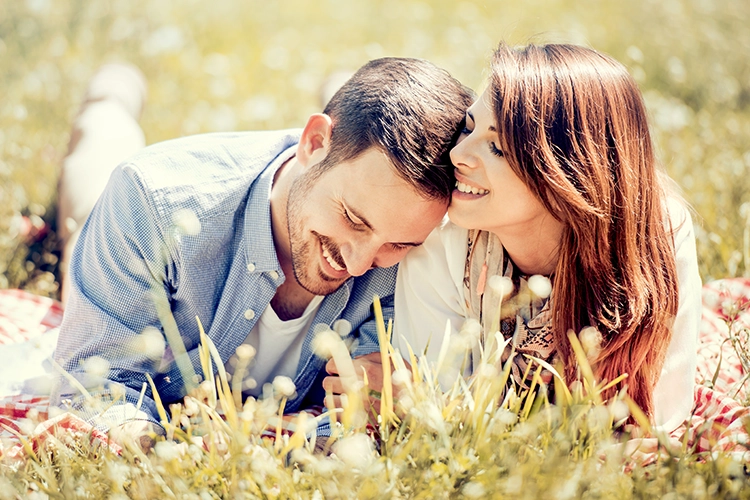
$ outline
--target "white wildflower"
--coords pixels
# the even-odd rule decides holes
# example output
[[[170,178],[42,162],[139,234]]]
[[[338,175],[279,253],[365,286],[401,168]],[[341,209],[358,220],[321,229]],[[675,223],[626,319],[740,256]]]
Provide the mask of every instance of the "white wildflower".
[[[600,332],[595,327],[584,327],[579,334],[579,340],[588,359],[591,360],[595,359],[599,354],[601,350],[602,337]]]
[[[87,359],[84,363],[84,369],[86,373],[93,376],[102,378],[106,377],[109,372],[110,366],[108,361],[98,356],[92,356]]]
[[[629,407],[624,401],[620,400],[615,400],[609,405],[609,409],[612,416],[614,422],[619,422],[629,417],[630,413]]]
[[[241,344],[236,350],[236,355],[238,359],[245,361],[252,359],[256,354],[256,349],[252,346],[248,344]]]
[[[403,395],[398,398],[396,404],[405,411],[403,412],[408,412],[413,409],[414,405],[414,400],[408,395]]]
[[[595,406],[589,410],[587,417],[590,430],[597,431],[606,429],[609,427],[610,417],[610,413],[609,409],[603,406]]]
[[[523,476],[520,471],[507,478],[505,485],[505,494],[511,497],[519,497],[523,489]]]
[[[442,413],[438,407],[432,401],[422,401],[411,411],[418,420],[440,434],[444,434],[446,432],[445,423]]]
[[[509,295],[513,290],[513,284],[511,279],[507,277],[503,276],[493,275],[488,279],[487,283],[491,289],[502,297]]]
[[[342,340],[338,334],[332,330],[326,329],[318,333],[313,340],[313,351],[319,356],[326,359],[330,358],[337,349]]]
[[[374,449],[372,441],[367,435],[359,433],[339,440],[333,446],[333,451],[340,460],[350,468],[354,469],[363,470],[375,460]]]
[[[532,275],[528,280],[528,286],[531,291],[538,297],[542,298],[546,298],[550,295],[552,290],[552,286],[551,281],[547,277],[540,275]]]
[[[405,368],[395,370],[392,374],[392,379],[393,385],[398,386],[406,386],[411,384],[412,380],[412,372]]]
[[[497,367],[495,365],[488,363],[481,363],[477,370],[478,375],[483,378],[492,379],[499,375]]]
[[[155,360],[160,359],[164,356],[166,346],[164,338],[161,332],[157,329],[153,327],[148,327],[143,330],[139,336],[134,339],[132,347],[133,351],[134,352]]]
[[[195,213],[187,209],[178,210],[174,215],[173,223],[181,234],[190,235],[197,235],[201,230],[201,224]]]
[[[187,444],[183,447],[172,441],[166,440],[166,441],[158,441],[154,447],[154,451],[159,458],[165,461],[170,461],[178,459],[187,451]]]
[[[482,329],[480,324],[478,320],[471,318],[465,321],[461,327],[460,331],[460,335],[469,339],[472,343],[476,341],[480,338]]]
[[[311,472],[318,477],[331,477],[340,472],[342,462],[337,461],[327,457],[316,461],[309,465]]]
[[[484,486],[480,483],[473,481],[468,481],[461,489],[461,493],[467,498],[479,498],[485,495],[486,492]]]
[[[518,415],[515,413],[504,408],[498,408],[495,413],[494,418],[499,422],[508,426],[513,425],[518,421]]]
[[[273,381],[273,386],[275,391],[281,395],[285,397],[290,397],[296,392],[296,387],[293,381],[289,377],[285,376],[276,376]]]

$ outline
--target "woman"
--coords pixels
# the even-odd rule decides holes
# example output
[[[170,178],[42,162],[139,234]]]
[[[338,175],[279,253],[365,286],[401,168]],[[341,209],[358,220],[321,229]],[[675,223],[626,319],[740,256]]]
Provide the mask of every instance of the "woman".
[[[687,209],[669,193],[666,178],[657,169],[641,94],[624,67],[610,57],[583,47],[567,45],[530,46],[516,50],[502,44],[493,56],[489,87],[467,112],[465,129],[451,153],[457,181],[448,213],[450,220],[401,263],[397,285],[394,342],[406,353],[405,341],[418,353],[428,346],[427,359],[437,359],[447,318],[456,332],[468,317],[481,321],[487,331],[503,292],[486,285],[494,274],[512,279],[513,291],[504,301],[516,310],[503,310],[500,332],[516,346],[513,376],[522,385],[527,354],[563,364],[568,383],[576,377],[576,362],[566,333],[594,326],[600,337],[599,345],[587,351],[598,378],[609,381],[626,372],[629,376],[604,396],[610,396],[627,384],[629,394],[663,430],[672,431],[691,413],[696,363],[697,336],[700,319],[700,286],[692,225]],[[529,278],[537,274],[550,278],[551,294],[531,285],[538,293],[528,293]]]

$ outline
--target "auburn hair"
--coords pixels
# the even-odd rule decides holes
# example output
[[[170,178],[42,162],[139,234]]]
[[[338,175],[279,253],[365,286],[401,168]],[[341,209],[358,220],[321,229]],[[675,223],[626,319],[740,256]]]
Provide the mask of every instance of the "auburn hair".
[[[653,416],[652,394],[662,368],[678,306],[678,291],[672,234],[667,222],[665,185],[661,181],[647,122],[647,114],[641,93],[624,66],[608,56],[586,47],[560,44],[514,48],[501,44],[492,58],[490,91],[500,142],[509,165],[541,201],[547,210],[565,225],[553,280],[552,319],[556,345],[569,383],[576,377],[577,364],[566,332],[579,332],[588,325],[597,328],[603,337],[600,353],[592,365],[599,379],[609,381],[626,372],[629,377],[604,395],[609,398],[627,384],[629,395],[649,416]]]

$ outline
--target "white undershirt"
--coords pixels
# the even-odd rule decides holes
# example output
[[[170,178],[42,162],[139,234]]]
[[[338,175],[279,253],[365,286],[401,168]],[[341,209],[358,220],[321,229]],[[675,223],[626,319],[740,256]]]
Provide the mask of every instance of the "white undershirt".
[[[274,378],[278,376],[285,376],[294,380],[298,366],[304,339],[324,297],[320,296],[315,296],[308,305],[303,314],[298,318],[286,321],[281,321],[269,303],[243,343],[255,347],[256,353],[244,375],[245,381],[243,395],[257,397],[262,393],[263,384],[272,383]],[[236,364],[235,355],[224,364],[227,372],[233,375]],[[255,381],[255,385],[247,378],[251,378]]]

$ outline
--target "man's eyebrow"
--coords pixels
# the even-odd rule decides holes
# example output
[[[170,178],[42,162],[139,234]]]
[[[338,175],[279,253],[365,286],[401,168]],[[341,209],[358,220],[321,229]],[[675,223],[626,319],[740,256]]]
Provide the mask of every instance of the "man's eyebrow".
[[[345,203],[346,209],[354,216],[364,225],[372,231],[375,232],[375,230],[371,223],[360,213],[355,209],[351,206]],[[416,247],[421,246],[424,242],[392,242],[389,244],[401,246]]]

